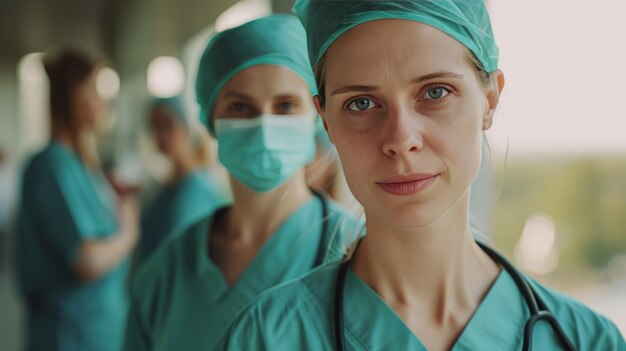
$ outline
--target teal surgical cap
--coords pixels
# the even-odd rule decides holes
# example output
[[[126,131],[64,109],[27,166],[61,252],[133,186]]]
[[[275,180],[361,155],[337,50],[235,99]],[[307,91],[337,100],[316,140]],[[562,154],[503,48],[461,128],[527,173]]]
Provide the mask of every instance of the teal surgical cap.
[[[212,113],[219,93],[223,87],[235,74],[249,67],[261,64],[268,64],[280,66],[288,69],[299,75],[309,86],[313,95],[317,95],[315,80],[307,54],[306,41],[306,35],[302,25],[295,16],[278,14],[261,18],[219,33],[210,41],[200,61],[197,77],[196,86],[197,101],[201,110],[201,120],[212,133],[213,129]]]
[[[297,0],[294,6],[294,11],[303,23],[307,33],[309,54],[311,62],[316,65],[333,42],[343,34],[355,26],[371,21],[383,19],[402,19],[420,22],[435,27],[459,41],[474,53],[487,72],[492,72],[498,68],[498,48],[495,42],[488,13],[482,0],[419,0],[387,1],[371,0],[353,1],[337,0],[333,1],[325,0]]]
[[[186,114],[182,97],[178,96],[163,98],[154,98],[150,103],[149,107],[149,111],[152,111],[156,109],[160,109],[167,110],[174,119],[179,122],[188,128],[188,122],[186,119]]]

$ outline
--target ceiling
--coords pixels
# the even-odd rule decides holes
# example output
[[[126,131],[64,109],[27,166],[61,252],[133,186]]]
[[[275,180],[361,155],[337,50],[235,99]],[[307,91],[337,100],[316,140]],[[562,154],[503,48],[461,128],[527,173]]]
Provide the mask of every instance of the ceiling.
[[[157,54],[174,54],[172,47],[179,46],[198,32],[210,25],[220,13],[236,2],[236,0],[20,0],[0,0],[0,62],[15,63],[24,55],[31,52],[48,52],[63,46],[77,47],[96,54],[105,56],[113,61],[125,61],[125,56],[130,49],[136,51],[135,56],[153,56]]]
[[[25,1],[7,0],[0,0],[0,60],[14,61],[25,54],[34,51],[44,51],[60,45],[79,45],[85,49],[101,52],[105,51],[107,22],[115,15],[115,11],[119,0],[29,0]]]

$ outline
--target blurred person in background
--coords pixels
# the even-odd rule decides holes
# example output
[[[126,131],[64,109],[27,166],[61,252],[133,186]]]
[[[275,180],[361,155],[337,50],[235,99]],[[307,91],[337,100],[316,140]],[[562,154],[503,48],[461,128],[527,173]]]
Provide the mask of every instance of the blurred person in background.
[[[338,158],[335,150],[324,128],[322,118],[316,117],[316,130],[315,137],[317,150],[314,161],[306,167],[306,176],[307,182],[312,189],[326,194],[331,198],[335,200],[339,200],[338,165]]]
[[[118,198],[102,173],[95,145],[95,134],[105,107],[96,89],[96,78],[101,66],[98,62],[78,51],[66,50],[55,56],[47,56],[43,62],[50,82],[51,142],[29,160],[24,172],[16,232],[16,270],[19,289],[26,306],[26,350],[79,350],[102,351],[119,350],[127,311],[126,285],[127,259],[138,239],[138,206],[133,197]]]
[[[7,235],[13,195],[12,186],[13,188],[12,175],[9,163],[8,156],[2,148],[0,148],[0,269],[3,269],[5,248],[6,248]]]
[[[307,187],[304,168],[315,156],[315,114],[312,97],[316,92],[313,73],[307,58],[304,28],[293,15],[272,15],[217,34],[208,45],[201,59],[197,76],[196,93],[206,127],[217,138],[219,159],[229,172],[233,198],[232,206],[223,207],[189,227],[159,248],[139,270],[133,282],[131,310],[125,340],[125,350],[210,350],[238,313],[258,294],[271,287],[299,276],[327,261],[341,259],[345,242],[350,242],[350,235],[360,232],[361,225],[335,203]]]
[[[224,205],[225,201],[208,169],[210,163],[208,135],[204,129],[192,128],[186,116],[182,99],[178,97],[170,98],[156,98],[151,102],[148,115],[150,130],[158,151],[168,159],[172,166],[172,173],[166,183],[158,192],[154,199],[147,204],[142,210],[141,219],[141,240],[137,250],[137,263],[144,261],[168,235],[177,234],[179,230],[212,213],[217,207]]]

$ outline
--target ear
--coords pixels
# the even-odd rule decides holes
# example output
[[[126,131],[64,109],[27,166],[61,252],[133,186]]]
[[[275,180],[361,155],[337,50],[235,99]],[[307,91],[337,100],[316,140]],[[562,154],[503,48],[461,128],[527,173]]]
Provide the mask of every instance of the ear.
[[[325,114],[325,110],[321,105],[319,97],[319,95],[317,95],[313,97],[314,104],[316,109],[318,113],[321,117],[323,122],[324,128],[329,136],[329,140],[334,144],[334,142],[331,134],[329,130]]]
[[[489,87],[486,92],[488,107],[483,118],[483,130],[486,130],[490,128],[492,124],[494,115],[499,102],[500,95],[503,89],[505,84],[505,80],[503,72],[501,70],[497,70],[491,73],[491,82]]]

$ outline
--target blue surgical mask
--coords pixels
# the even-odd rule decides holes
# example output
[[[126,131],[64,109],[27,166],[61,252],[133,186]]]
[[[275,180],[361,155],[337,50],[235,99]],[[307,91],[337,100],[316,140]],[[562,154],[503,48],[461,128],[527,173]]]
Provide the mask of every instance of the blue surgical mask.
[[[232,176],[256,192],[261,193],[275,189],[291,177],[294,173],[313,160],[316,151],[315,136],[314,116],[297,116],[291,115],[283,116],[264,115],[251,119],[215,118],[215,134],[218,141],[218,158]]]

